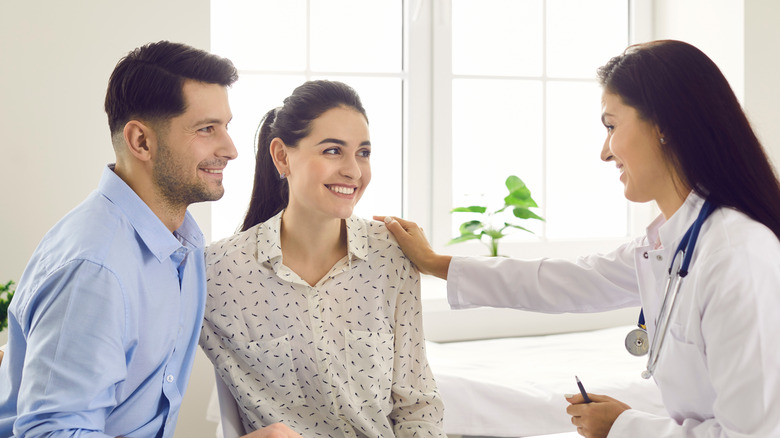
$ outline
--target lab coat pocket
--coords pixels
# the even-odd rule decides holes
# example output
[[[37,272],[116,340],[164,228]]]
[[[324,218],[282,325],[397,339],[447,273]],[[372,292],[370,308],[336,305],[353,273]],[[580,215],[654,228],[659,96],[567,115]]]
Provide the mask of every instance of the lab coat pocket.
[[[217,365],[218,371],[224,381],[233,383],[231,393],[242,398],[245,405],[263,405],[267,404],[282,407],[304,403],[305,398],[299,384],[292,356],[290,343],[287,334],[269,341],[255,342],[239,342],[231,341],[231,353],[226,360]]]
[[[375,405],[386,409],[392,405],[391,389],[393,372],[394,350],[393,334],[351,330],[346,333],[347,361],[347,366],[349,377],[350,396],[357,403],[361,405]]]
[[[664,401],[667,409],[671,412],[684,412],[683,418],[694,418],[701,413],[701,406],[711,406],[715,396],[709,381],[703,346],[699,332],[696,325],[689,323],[671,322],[669,331],[659,356],[657,369],[654,375],[659,386],[664,394]]]
[[[701,337],[697,337],[694,330],[687,324],[674,321],[670,321],[669,326],[669,332],[676,342],[680,342],[686,344],[695,345],[697,344],[696,339]]]
[[[690,320],[682,321],[670,321],[669,330],[669,335],[667,341],[669,344],[669,352],[664,352],[661,354],[667,354],[680,363],[686,363],[688,367],[695,368],[697,375],[704,375],[700,373],[706,373],[706,363],[704,355],[704,346],[699,325]]]

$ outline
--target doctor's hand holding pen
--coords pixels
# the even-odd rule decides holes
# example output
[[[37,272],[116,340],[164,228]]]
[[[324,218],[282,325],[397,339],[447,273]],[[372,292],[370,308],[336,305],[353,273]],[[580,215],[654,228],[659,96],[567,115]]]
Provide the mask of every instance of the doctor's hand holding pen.
[[[607,437],[612,426],[620,414],[625,411],[631,409],[631,407],[619,401],[607,396],[592,394],[587,393],[579,379],[575,378],[581,394],[564,394],[565,397],[570,404],[567,408],[567,413],[572,416],[572,424],[576,426],[578,434],[589,438],[602,438]]]
[[[626,404],[607,396],[594,394],[589,394],[592,403],[585,403],[581,394],[567,394],[566,399],[570,404],[567,408],[567,413],[572,416],[571,420],[573,425],[577,427],[577,433],[588,438],[603,438],[607,436],[613,424],[621,413],[632,408]]]

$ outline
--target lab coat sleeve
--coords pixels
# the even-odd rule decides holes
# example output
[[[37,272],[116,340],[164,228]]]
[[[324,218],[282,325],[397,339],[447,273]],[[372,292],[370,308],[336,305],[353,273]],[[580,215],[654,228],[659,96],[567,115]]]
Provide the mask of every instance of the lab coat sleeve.
[[[582,313],[606,311],[625,307],[638,306],[640,301],[634,260],[636,248],[643,239],[637,239],[605,255],[599,254],[579,258],[575,261],[551,259],[525,260],[501,257],[453,257],[448,272],[448,300],[452,308],[459,309],[483,306],[512,308],[549,313]]]
[[[447,438],[442,428],[443,424],[444,406],[426,357],[422,317],[419,274],[410,263],[405,263],[396,304],[395,314],[393,379],[392,386],[393,408],[390,416],[393,422],[394,434],[398,438],[425,437]]]
[[[717,427],[714,421],[710,421],[711,424],[703,426],[710,432],[717,432],[713,434],[702,433],[702,422],[690,419],[686,419],[682,424],[678,424],[675,420],[670,417],[660,416],[636,410],[630,409],[620,414],[610,430],[606,438],[619,438],[626,437],[639,438],[680,437],[726,437]],[[699,427],[699,433],[695,432]]]

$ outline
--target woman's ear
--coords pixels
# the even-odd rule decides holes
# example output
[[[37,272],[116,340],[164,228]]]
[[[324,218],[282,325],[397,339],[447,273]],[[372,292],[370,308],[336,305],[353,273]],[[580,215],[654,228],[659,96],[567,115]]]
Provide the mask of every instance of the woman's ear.
[[[287,152],[288,148],[280,138],[276,137],[270,142],[269,153],[270,153],[275,166],[280,176],[286,177],[290,175],[289,164],[289,157]]]
[[[152,157],[152,151],[155,145],[156,139],[155,133],[151,127],[137,120],[130,120],[125,126],[123,132],[124,141],[128,152],[137,159],[141,161],[149,161]]]
[[[661,144],[666,144],[668,140],[667,136],[664,134],[658,125],[655,125],[655,129],[656,137]]]

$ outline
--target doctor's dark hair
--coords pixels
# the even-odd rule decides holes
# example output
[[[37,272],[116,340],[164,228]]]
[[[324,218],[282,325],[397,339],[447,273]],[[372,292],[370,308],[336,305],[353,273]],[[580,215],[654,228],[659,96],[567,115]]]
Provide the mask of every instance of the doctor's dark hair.
[[[598,77],[605,91],[619,96],[623,103],[636,109],[640,117],[658,127],[666,141],[660,146],[668,161],[685,184],[716,205],[731,207],[766,225],[780,240],[780,182],[750,124],[728,82],[714,62],[698,49],[687,43],[671,40],[661,40],[631,46],[598,70]]]
[[[105,108],[112,137],[121,132],[128,121],[135,119],[141,119],[156,123],[164,122],[185,112],[186,108],[182,90],[184,82],[188,79],[211,84],[230,86],[238,79],[238,73],[231,61],[184,44],[165,41],[159,41],[134,49],[119,61],[110,76],[105,99]]]
[[[255,172],[252,197],[240,231],[244,231],[273,217],[287,206],[289,195],[287,180],[280,177],[270,154],[270,145],[273,139],[280,138],[287,147],[296,147],[301,139],[309,135],[314,121],[328,110],[339,107],[344,107],[356,110],[367,119],[366,112],[356,91],[346,84],[337,81],[317,80],[306,82],[295,89],[291,95],[284,99],[282,106],[268,111],[261,121],[257,140]]]

